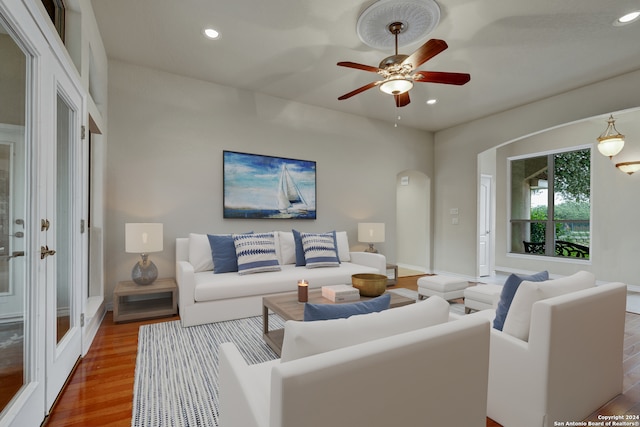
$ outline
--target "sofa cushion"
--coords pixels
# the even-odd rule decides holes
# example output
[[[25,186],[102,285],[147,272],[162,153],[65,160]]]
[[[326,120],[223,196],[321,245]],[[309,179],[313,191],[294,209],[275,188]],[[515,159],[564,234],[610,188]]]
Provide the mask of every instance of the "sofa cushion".
[[[305,263],[306,268],[331,267],[338,267],[340,263],[336,250],[335,243],[335,232],[331,232],[329,233],[300,233],[304,251]]]
[[[281,271],[266,272],[257,274],[240,275],[236,272],[220,274],[211,274],[211,272],[194,273],[195,286],[194,293],[194,298],[196,302],[240,298],[250,296],[260,296],[260,300],[255,303],[260,306],[261,297],[269,293],[296,292],[298,279],[308,280],[310,289],[319,289],[323,286],[349,283],[353,274],[362,273],[376,273],[378,269],[350,262],[341,264],[339,268],[309,269],[302,267],[297,267],[293,264],[281,265]]]
[[[209,240],[206,234],[189,233],[189,262],[193,267],[195,272],[209,271],[213,269],[213,263],[212,252]]]
[[[280,266],[276,254],[275,241],[273,233],[256,233],[254,234],[234,234],[233,237],[237,259],[238,273],[242,275],[247,274],[270,271],[280,271]]]
[[[585,271],[581,271],[572,275],[558,279],[538,282],[523,281],[516,292],[504,324],[503,332],[525,341],[528,341],[531,318],[532,307],[535,302],[545,299],[554,297],[581,290],[590,288],[595,286],[595,276],[591,273]]]
[[[352,316],[348,318],[311,322],[285,321],[285,330],[281,358],[281,362],[285,362],[308,356],[370,341],[430,326],[447,322],[449,317],[449,303],[437,295],[426,300],[409,305],[373,313]]]
[[[296,249],[294,237],[292,232],[279,231],[274,233],[274,235],[276,238],[276,252],[281,265],[290,264],[296,264]]]
[[[505,320],[515,294],[522,281],[525,280],[533,282],[540,282],[549,279],[548,271],[543,271],[532,275],[523,275],[511,274],[505,282],[500,295],[500,299],[496,308],[496,315],[493,323],[493,327],[498,330],[502,330],[504,325]]]
[[[354,315],[378,312],[389,309],[391,294],[384,294],[368,300],[351,303],[333,304],[318,304],[306,303],[304,309],[304,321],[313,321],[346,318]]]
[[[350,254],[350,247],[348,241],[348,237],[346,231],[342,231],[338,232],[335,232],[336,242],[336,248],[340,262],[350,262],[351,259]]]

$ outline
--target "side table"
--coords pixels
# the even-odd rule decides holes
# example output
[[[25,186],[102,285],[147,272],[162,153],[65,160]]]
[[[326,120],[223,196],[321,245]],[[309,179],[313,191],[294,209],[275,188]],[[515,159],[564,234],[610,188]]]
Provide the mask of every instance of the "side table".
[[[113,319],[115,323],[169,316],[177,314],[177,285],[175,279],[171,278],[166,278],[162,279],[158,279],[149,285],[138,285],[131,281],[122,281],[118,283],[114,291],[113,298]]]
[[[386,264],[386,269],[389,270],[393,270],[394,274],[393,279],[388,279],[387,282],[387,286],[392,286],[397,284],[398,274],[398,266],[394,264]]]

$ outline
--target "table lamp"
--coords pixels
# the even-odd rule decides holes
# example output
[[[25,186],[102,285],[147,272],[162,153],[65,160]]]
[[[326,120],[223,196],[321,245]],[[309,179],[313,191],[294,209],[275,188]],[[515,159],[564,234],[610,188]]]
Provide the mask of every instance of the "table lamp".
[[[158,274],[157,268],[153,262],[148,259],[148,254],[152,252],[159,252],[163,250],[163,224],[159,223],[125,223],[125,249],[127,253],[139,253],[142,259],[136,263],[132,270],[132,281],[139,285],[149,285],[157,278]]]
[[[385,223],[358,223],[358,242],[368,243],[369,247],[364,252],[378,253],[378,250],[375,248],[374,243],[385,242]]]

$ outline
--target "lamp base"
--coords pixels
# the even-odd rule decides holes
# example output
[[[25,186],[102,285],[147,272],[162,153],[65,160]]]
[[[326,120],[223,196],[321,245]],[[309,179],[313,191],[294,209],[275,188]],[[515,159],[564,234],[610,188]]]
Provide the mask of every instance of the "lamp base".
[[[133,282],[139,285],[148,285],[152,283],[157,279],[158,273],[157,267],[155,265],[152,261],[148,260],[148,254],[141,254],[142,259],[133,266],[132,273],[132,278]]]
[[[373,243],[369,243],[369,247],[364,250],[364,252],[374,253],[378,253],[378,251],[375,247]]]

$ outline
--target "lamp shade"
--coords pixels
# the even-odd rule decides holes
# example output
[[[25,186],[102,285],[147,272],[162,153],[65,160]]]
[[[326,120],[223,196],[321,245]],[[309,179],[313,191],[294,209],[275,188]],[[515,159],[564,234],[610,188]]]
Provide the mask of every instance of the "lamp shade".
[[[125,223],[125,251],[128,253],[135,253],[146,254],[154,252],[159,252],[163,250],[163,223]]]
[[[385,223],[358,223],[358,241],[365,243],[377,243],[385,241]]]

